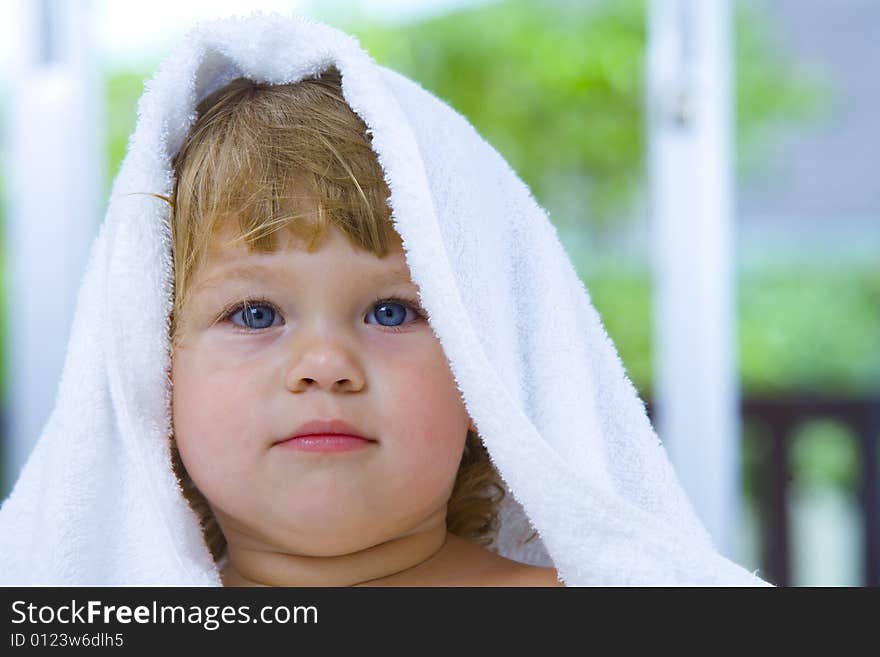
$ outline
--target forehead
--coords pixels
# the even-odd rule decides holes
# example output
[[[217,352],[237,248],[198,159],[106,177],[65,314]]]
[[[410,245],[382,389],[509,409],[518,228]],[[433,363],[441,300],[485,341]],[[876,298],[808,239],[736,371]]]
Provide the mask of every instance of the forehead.
[[[215,287],[229,281],[269,281],[284,277],[287,273],[286,268],[281,267],[269,261],[256,261],[252,262],[232,261],[225,266],[219,265],[204,273],[200,280],[195,284],[195,290],[202,290]],[[367,285],[382,285],[413,284],[409,270],[405,267],[398,267],[382,269],[377,269],[365,275],[360,275],[356,277],[358,281]]]
[[[387,285],[413,283],[399,236],[389,243],[389,252],[382,258],[372,252],[355,246],[337,227],[330,226],[313,249],[307,250],[308,240],[298,237],[287,231],[279,237],[276,248],[269,252],[253,250],[241,241],[230,242],[230,234],[221,234],[212,239],[205,252],[205,256],[194,277],[195,289],[215,286],[230,280],[264,280],[282,276],[296,277],[308,270],[328,279],[336,277],[356,278],[367,284]]]

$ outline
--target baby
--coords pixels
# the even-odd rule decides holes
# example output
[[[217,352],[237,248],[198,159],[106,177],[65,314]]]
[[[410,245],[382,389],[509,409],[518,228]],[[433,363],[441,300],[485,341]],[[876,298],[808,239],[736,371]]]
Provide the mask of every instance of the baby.
[[[201,23],[162,64],[138,102],[138,120],[83,278],[55,406],[10,495],[0,507],[0,584],[226,586],[460,586],[719,585],[768,584],[718,553],[691,505],[556,230],[523,181],[465,118],[413,81],[374,62],[348,34],[298,17],[256,14]]]
[[[420,303],[387,202],[389,193],[365,125],[343,100],[339,71],[331,67],[321,77],[287,85],[267,85],[240,77],[207,97],[198,107],[198,118],[174,161],[175,184],[171,216],[176,285],[172,321],[172,460],[188,500],[200,517],[205,537],[227,586],[560,586],[555,569],[528,565],[502,557],[492,549],[503,486],[466,410],[443,350]]]

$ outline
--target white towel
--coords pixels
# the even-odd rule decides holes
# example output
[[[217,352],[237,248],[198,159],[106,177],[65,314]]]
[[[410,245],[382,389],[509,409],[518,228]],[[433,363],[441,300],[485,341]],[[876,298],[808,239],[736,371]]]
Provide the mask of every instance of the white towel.
[[[55,407],[12,492],[0,510],[0,579],[3,583],[106,585],[220,585],[219,573],[172,472],[168,448],[170,413],[168,318],[172,302],[173,282],[167,205],[139,192],[173,193],[171,161],[193,122],[198,101],[238,76],[281,85],[316,76],[332,64],[342,72],[344,98],[367,125],[389,186],[394,225],[402,238],[411,274],[471,416],[509,492],[501,525],[500,553],[513,559],[554,565],[566,585],[761,585],[767,583],[719,554],[698,520],[589,297],[546,214],[508,164],[462,116],[409,79],[376,64],[349,35],[300,17],[259,13],[203,23],[194,28],[148,83],[138,106],[138,121],[83,279]],[[539,533],[539,540],[521,545],[530,523]]]

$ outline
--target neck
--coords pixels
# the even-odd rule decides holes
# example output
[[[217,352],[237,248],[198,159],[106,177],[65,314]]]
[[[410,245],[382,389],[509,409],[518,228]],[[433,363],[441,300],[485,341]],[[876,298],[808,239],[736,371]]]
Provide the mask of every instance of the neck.
[[[269,546],[255,546],[236,540],[235,535],[228,535],[228,561],[221,575],[224,586],[278,586],[299,587],[396,585],[425,574],[446,545],[447,532],[444,518],[413,533],[393,539],[354,553],[331,556],[307,556],[281,552]]]

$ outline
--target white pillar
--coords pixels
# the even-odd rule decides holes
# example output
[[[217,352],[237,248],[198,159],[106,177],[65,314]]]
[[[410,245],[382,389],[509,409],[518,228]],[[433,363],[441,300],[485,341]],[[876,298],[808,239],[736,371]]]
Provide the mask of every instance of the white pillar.
[[[19,0],[20,23],[11,31],[19,39],[17,65],[12,74],[6,130],[8,147],[5,241],[7,359],[2,496],[8,494],[53,407],[68,340],[76,297],[91,242],[99,226],[104,169],[104,151],[101,132],[102,92],[97,75],[91,35],[91,0]]]
[[[650,0],[647,82],[652,245],[654,258],[654,318],[656,426],[680,478],[698,514],[723,554],[736,560],[739,486],[739,397],[736,362],[732,225],[732,168],[733,98],[731,76],[731,9],[728,0]]]

